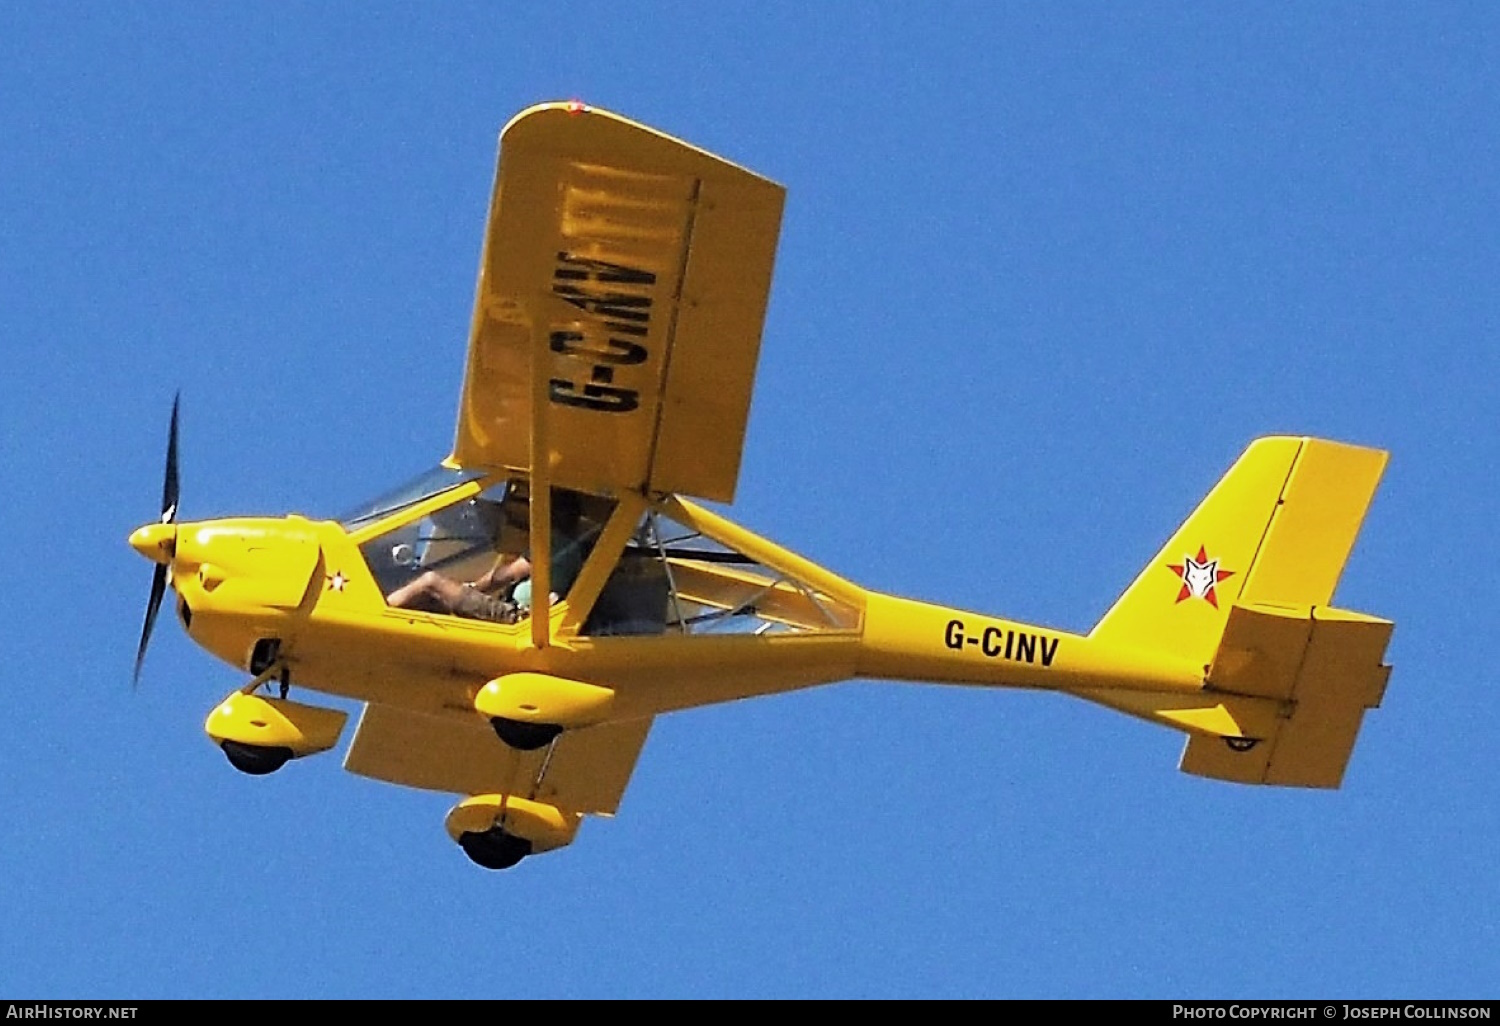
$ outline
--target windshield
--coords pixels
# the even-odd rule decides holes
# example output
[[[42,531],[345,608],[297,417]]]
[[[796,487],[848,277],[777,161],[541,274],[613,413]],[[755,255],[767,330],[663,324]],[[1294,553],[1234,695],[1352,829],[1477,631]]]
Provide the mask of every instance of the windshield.
[[[454,469],[440,465],[419,475],[406,483],[356,507],[338,518],[341,524],[348,529],[382,518],[439,493],[484,476],[481,471]]]

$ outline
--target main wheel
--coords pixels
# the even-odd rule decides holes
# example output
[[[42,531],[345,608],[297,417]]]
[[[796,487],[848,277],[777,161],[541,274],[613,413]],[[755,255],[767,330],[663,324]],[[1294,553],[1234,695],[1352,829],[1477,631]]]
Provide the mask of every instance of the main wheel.
[[[484,832],[464,832],[459,839],[459,843],[468,857],[477,864],[485,868],[495,870],[511,868],[533,852],[532,842],[507,833],[498,826]]]
[[[537,724],[514,720],[503,717],[492,717],[490,722],[498,737],[506,744],[515,749],[522,751],[531,751],[545,747],[562,733],[562,727],[552,724]]]
[[[226,740],[221,743],[221,747],[229,761],[236,769],[251,775],[265,775],[276,771],[286,764],[293,756],[291,749],[284,747],[257,746],[230,740]]]

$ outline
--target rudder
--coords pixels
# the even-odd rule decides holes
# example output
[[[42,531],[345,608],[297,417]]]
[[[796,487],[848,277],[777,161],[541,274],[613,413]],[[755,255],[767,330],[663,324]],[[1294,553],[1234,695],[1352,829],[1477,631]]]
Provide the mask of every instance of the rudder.
[[[1293,469],[1240,597],[1242,602],[1324,606],[1328,605],[1387,463],[1388,452],[1310,438],[1303,439]]]

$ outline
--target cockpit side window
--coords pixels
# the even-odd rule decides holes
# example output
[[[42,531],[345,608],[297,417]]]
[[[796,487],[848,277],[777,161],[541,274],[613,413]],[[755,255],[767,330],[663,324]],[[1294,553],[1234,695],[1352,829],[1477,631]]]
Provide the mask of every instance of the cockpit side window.
[[[391,606],[510,624],[528,617],[531,604],[531,558],[530,508],[526,480],[516,479],[496,484],[478,495],[455,502],[367,540],[360,549]],[[614,507],[614,500],[553,488],[549,578],[552,601],[564,600]]]
[[[593,636],[618,635],[820,633],[857,629],[860,611],[792,574],[762,563],[698,529],[677,521],[659,507],[646,510],[604,587],[581,633]]]
[[[485,572],[507,544],[516,546],[524,541],[524,511],[519,529],[507,523],[507,504],[511,484],[504,481],[475,496],[447,506],[369,539],[360,548],[383,593],[389,595],[428,571],[440,573],[460,581],[472,580]]]

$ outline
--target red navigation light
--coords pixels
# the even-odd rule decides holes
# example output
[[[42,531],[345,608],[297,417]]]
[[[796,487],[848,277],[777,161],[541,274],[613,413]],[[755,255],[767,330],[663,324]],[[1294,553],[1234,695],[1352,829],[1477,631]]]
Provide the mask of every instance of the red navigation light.
[[[579,99],[574,99],[569,101],[566,108],[569,114],[574,115],[584,113],[587,109],[586,105]]]

